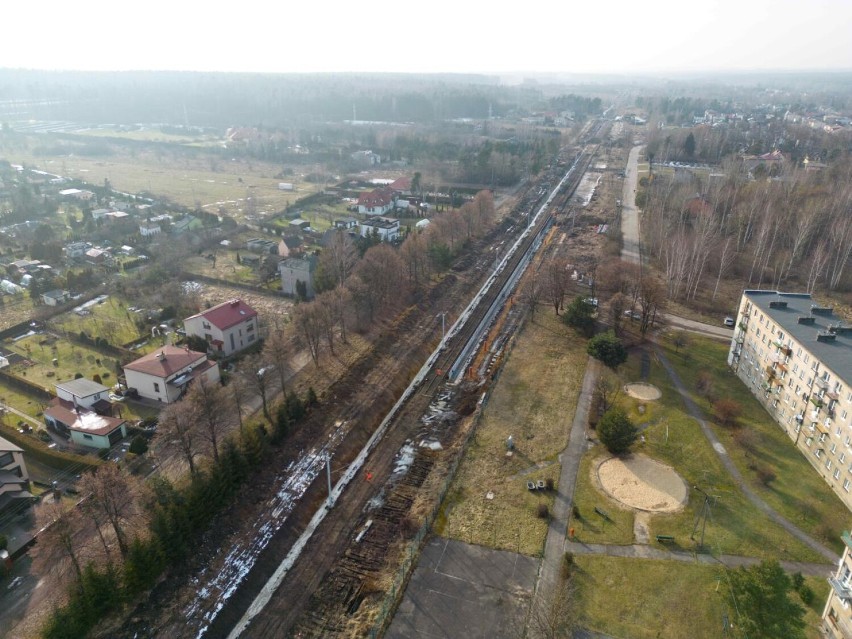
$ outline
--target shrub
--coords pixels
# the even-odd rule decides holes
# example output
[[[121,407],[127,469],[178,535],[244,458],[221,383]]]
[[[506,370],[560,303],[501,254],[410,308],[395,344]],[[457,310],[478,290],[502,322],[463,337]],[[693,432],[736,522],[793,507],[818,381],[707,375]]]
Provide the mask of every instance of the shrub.
[[[140,434],[135,436],[132,440],[129,448],[129,452],[136,455],[141,455],[148,451],[148,444],[146,438]]]
[[[761,466],[756,469],[756,473],[759,480],[763,486],[768,487],[776,478],[776,474],[771,469]]]
[[[615,455],[627,453],[638,437],[638,431],[636,427],[627,416],[624,410],[619,407],[614,407],[605,413],[598,423],[597,430],[599,439],[609,452]]]
[[[713,405],[713,410],[716,417],[720,424],[727,427],[732,428],[738,426],[737,421],[742,412],[742,408],[739,402],[735,400],[727,398],[723,398],[716,401]]]
[[[576,504],[572,506],[572,514],[575,519],[580,520],[581,520],[581,515],[579,507]]]
[[[549,515],[549,509],[547,505],[543,503],[539,503],[537,507],[537,517],[543,519],[548,519]]]
[[[704,397],[708,397],[712,394],[713,384],[713,377],[706,371],[699,371],[696,381],[696,390],[699,395]]]
[[[564,323],[574,328],[583,335],[590,338],[594,332],[594,321],[593,314],[595,309],[592,305],[585,302],[583,296],[577,296],[566,309],[563,316]]]
[[[574,563],[574,558],[571,552],[566,551],[563,555],[561,566],[561,576],[563,580],[567,580],[570,576]]]
[[[546,481],[546,487],[548,491],[553,491],[555,487],[555,482],[553,478],[547,478]]]
[[[589,342],[587,348],[588,354],[597,359],[611,369],[615,369],[627,360],[627,351],[620,339],[611,330],[593,337]]]
[[[0,550],[6,550],[8,546],[8,542],[6,536],[2,534],[0,534]]]
[[[813,591],[808,585],[804,584],[799,588],[797,590],[799,595],[803,603],[807,606],[811,606],[814,600],[815,595]]]

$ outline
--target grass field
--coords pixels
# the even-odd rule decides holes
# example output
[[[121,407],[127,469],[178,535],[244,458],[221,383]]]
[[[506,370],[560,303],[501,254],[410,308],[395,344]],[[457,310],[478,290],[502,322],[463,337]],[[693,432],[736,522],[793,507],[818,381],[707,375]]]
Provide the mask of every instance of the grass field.
[[[88,310],[90,314],[82,316],[70,311],[52,319],[50,323],[62,330],[75,333],[84,331],[91,337],[103,337],[111,344],[119,346],[148,336],[137,327],[136,321],[139,315],[127,309],[131,304],[111,294],[102,304],[93,305]]]
[[[624,639],[717,639],[723,636],[723,615],[728,614],[731,621],[736,621],[724,568],[696,564],[664,562],[648,560],[590,556],[575,556],[575,578],[579,589],[580,623],[586,628]],[[806,577],[806,582],[815,592],[813,607],[806,607],[807,638],[816,639],[820,636],[817,627],[829,584],[823,579]],[[797,595],[791,597],[799,603]]]
[[[553,497],[549,491],[528,491],[526,482],[551,479],[557,483],[560,469],[557,456],[566,446],[585,367],[585,342],[579,339],[551,313],[543,308],[515,339],[516,343],[489,400],[476,433],[445,502],[444,511],[436,527],[437,533],[468,542],[535,555],[541,552],[547,528],[547,520],[536,517],[539,504],[551,506]],[[516,449],[511,458],[507,457],[507,438],[512,435]],[[494,499],[485,498],[489,490],[493,492]]]
[[[852,515],[819,474],[726,364],[728,345],[696,336],[690,336],[690,342],[678,355],[673,348],[666,346],[667,357],[675,367],[695,402],[700,406],[714,431],[753,490],[775,509],[802,529],[839,553],[843,547],[839,534],[852,526]],[[712,374],[714,395],[736,400],[743,407],[743,413],[739,420],[740,428],[751,433],[752,444],[749,450],[742,445],[742,435],[731,429],[724,428],[714,422],[711,402],[694,391],[699,370]],[[776,477],[767,487],[758,477],[759,469],[771,469]]]
[[[619,400],[635,423],[643,428],[644,442],[638,442],[634,449],[673,467],[692,486],[697,486],[714,497],[710,518],[706,524],[704,548],[699,548],[700,536],[690,540],[697,516],[703,505],[703,495],[691,489],[689,501],[684,510],[678,513],[650,515],[650,535],[661,534],[674,536],[676,547],[687,550],[768,558],[819,562],[823,558],[808,547],[789,536],[782,528],[752,506],[724,468],[695,420],[685,414],[681,400],[661,365],[652,359],[648,381],[662,390],[662,398],[656,402],[640,402],[622,393]],[[616,503],[604,494],[592,481],[588,469],[592,461],[606,455],[602,447],[598,446],[588,452],[578,479],[577,493],[580,504],[581,520],[571,519],[579,541],[626,543],[629,518]],[[620,372],[622,383],[639,380],[640,358],[635,350]],[[594,514],[592,501],[607,511],[616,522],[607,526]],[[644,414],[638,411],[639,404],[645,406]]]

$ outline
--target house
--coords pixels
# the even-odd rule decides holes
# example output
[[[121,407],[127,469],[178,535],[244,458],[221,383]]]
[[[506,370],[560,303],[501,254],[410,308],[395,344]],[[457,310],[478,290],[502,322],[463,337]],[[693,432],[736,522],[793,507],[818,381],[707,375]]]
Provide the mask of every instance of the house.
[[[278,245],[275,241],[262,238],[252,238],[246,241],[246,248],[254,252],[264,254],[276,254],[278,251]]]
[[[92,264],[98,265],[103,264],[106,260],[108,256],[108,252],[102,249],[96,248],[90,248],[85,252],[86,261]]]
[[[345,217],[334,221],[334,227],[337,229],[347,230],[356,228],[358,225],[358,220],[353,217]]]
[[[57,306],[66,302],[70,297],[70,292],[57,289],[40,294],[44,304],[50,306]]]
[[[289,222],[289,226],[290,230],[303,231],[309,231],[311,230],[309,221],[297,218]]]
[[[73,259],[82,257],[91,245],[86,242],[78,241],[80,242],[73,242],[68,244],[63,248],[63,252],[68,259]]]
[[[284,240],[283,238],[278,244],[277,252],[279,257],[285,258],[290,256],[290,248]]]
[[[127,427],[124,419],[90,410],[80,405],[76,405],[58,397],[53,399],[43,413],[46,424],[69,436],[72,442],[78,445],[98,449],[109,448],[127,436]]]
[[[388,187],[391,190],[397,193],[403,193],[410,192],[411,188],[411,178],[405,177],[400,177],[389,184]]]
[[[203,225],[202,221],[198,218],[192,215],[187,215],[172,224],[171,231],[177,234],[183,233],[191,230],[195,230],[202,227]]]
[[[128,213],[121,211],[111,211],[107,216],[108,220],[115,222],[127,219],[130,217]]]
[[[30,504],[33,496],[29,491],[29,477],[21,448],[0,436],[0,513],[27,508]]]
[[[852,536],[846,530],[841,536],[844,543],[844,552],[836,572],[828,581],[831,587],[828,598],[822,615],[821,632],[822,636],[828,639],[847,639],[852,636],[852,593]]]
[[[350,155],[351,159],[361,164],[369,166],[377,165],[381,163],[381,156],[369,150],[363,150],[354,152]]]
[[[87,190],[82,190],[74,188],[59,191],[59,195],[65,197],[72,197],[82,201],[88,201],[92,199],[96,195],[92,192]]]
[[[257,312],[241,299],[234,299],[218,305],[185,319],[184,326],[187,336],[197,336],[205,339],[213,350],[227,356],[251,346],[256,342],[259,333],[258,318]]]
[[[99,208],[99,209],[92,210],[91,215],[92,215],[92,219],[96,221],[105,217],[109,215],[111,211],[110,209]]]
[[[394,196],[393,192],[386,188],[382,188],[360,194],[357,202],[358,212],[367,215],[382,215],[388,211],[393,207],[394,200]]]
[[[728,364],[824,480],[848,508],[852,509],[852,380],[852,328],[833,314],[833,309],[816,305],[809,294],[747,289],[742,295],[728,357]]]
[[[399,220],[393,218],[378,217],[362,222],[360,235],[365,238],[375,234],[383,241],[390,242],[395,241],[399,235]]]
[[[161,232],[161,227],[157,224],[152,223],[148,222],[149,223],[143,223],[139,225],[139,229],[140,233],[143,237],[148,237],[162,233]]]
[[[305,288],[305,294],[308,299],[313,298],[315,293],[313,286],[313,278],[317,260],[314,256],[310,256],[304,259],[296,258],[287,258],[279,263],[279,271],[281,278],[283,293],[290,295],[297,295],[297,285],[304,282]]]
[[[183,348],[167,345],[128,364],[123,367],[128,388],[135,388],[140,396],[169,404],[179,399],[193,380],[202,377],[211,383],[219,381],[221,377],[218,363],[208,360],[206,354]]]
[[[76,379],[55,383],[57,397],[69,403],[73,406],[79,406],[106,414],[111,414],[112,406],[109,400],[109,388],[99,383],[81,377]]]

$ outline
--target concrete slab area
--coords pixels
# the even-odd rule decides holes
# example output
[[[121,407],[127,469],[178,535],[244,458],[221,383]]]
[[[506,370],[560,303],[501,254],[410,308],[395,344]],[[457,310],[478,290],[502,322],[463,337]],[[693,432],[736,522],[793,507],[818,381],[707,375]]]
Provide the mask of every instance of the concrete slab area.
[[[518,629],[522,626],[535,584],[539,560],[507,551],[499,551],[434,536],[426,545],[398,610],[385,637],[389,639],[407,639],[412,637],[483,639],[508,639],[518,636]]]

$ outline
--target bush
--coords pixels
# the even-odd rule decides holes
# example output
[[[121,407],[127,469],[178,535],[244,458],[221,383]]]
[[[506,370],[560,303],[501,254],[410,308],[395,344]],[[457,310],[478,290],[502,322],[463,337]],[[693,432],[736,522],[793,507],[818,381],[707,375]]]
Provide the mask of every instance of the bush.
[[[129,448],[129,452],[136,455],[143,455],[148,449],[148,444],[146,438],[140,434],[135,436],[132,440]]]
[[[756,469],[756,472],[758,479],[764,487],[768,487],[776,478],[776,474],[771,469],[761,466]]]
[[[553,478],[547,478],[546,481],[546,487],[548,491],[553,491],[555,487],[555,482]]]
[[[563,316],[563,322],[569,326],[574,328],[583,335],[590,338],[594,332],[594,321],[593,314],[595,309],[592,305],[585,302],[583,296],[577,296],[565,310]]]
[[[620,339],[611,330],[594,337],[589,341],[587,348],[588,354],[597,359],[611,369],[615,369],[627,360],[627,351]]]
[[[727,427],[732,428],[738,426],[737,421],[742,412],[742,408],[739,402],[735,400],[727,398],[723,398],[716,401],[713,405],[713,410],[716,417],[720,424]]]
[[[603,415],[597,426],[597,430],[600,441],[611,454],[618,455],[628,452],[638,437],[638,430],[627,416],[624,410],[615,406]]]
[[[810,607],[814,600],[815,596],[814,592],[808,585],[804,584],[799,588],[797,590],[799,595],[802,601],[805,605]]]
[[[712,393],[713,387],[713,377],[706,371],[699,371],[696,381],[696,391],[700,396],[709,398]]]
[[[563,580],[567,580],[570,576],[574,563],[574,558],[571,552],[566,551],[563,556],[561,567],[561,576]]]
[[[537,517],[543,519],[549,519],[549,509],[547,505],[543,503],[539,503],[537,507]]]
[[[579,520],[583,519],[581,517],[581,513],[579,508],[576,504],[572,506],[572,515],[575,519]]]

